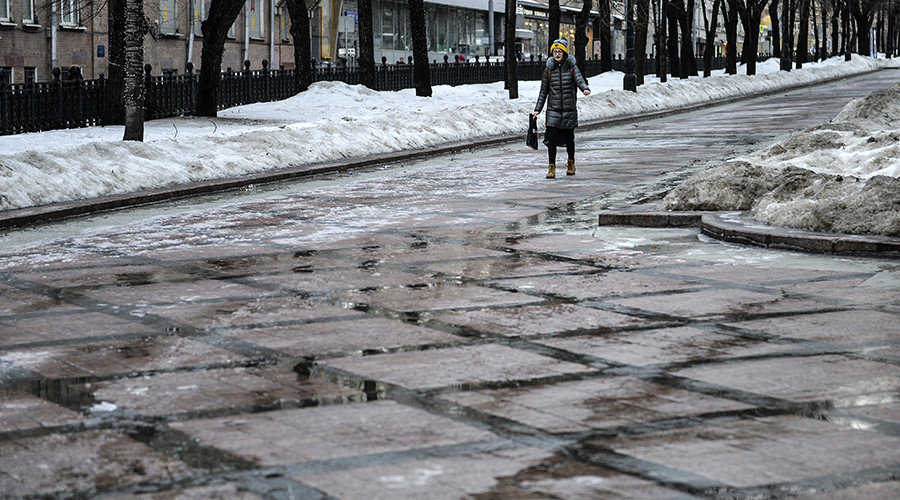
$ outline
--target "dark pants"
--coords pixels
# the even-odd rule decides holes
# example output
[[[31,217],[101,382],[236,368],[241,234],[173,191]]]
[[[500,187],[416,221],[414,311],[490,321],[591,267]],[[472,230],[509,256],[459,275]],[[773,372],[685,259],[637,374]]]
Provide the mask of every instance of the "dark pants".
[[[554,127],[547,127],[544,141],[548,149],[549,163],[556,164],[557,147],[564,144],[566,148],[568,159],[574,160],[575,149],[574,134],[574,129],[566,129]]]

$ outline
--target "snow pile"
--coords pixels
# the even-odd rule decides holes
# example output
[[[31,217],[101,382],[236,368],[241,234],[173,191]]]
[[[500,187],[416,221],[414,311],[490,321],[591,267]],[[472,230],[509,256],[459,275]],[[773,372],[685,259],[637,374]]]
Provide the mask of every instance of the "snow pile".
[[[0,137],[0,211],[70,200],[133,192],[176,184],[238,176],[339,159],[429,147],[450,142],[525,132],[528,114],[533,108],[540,82],[519,82],[520,99],[510,101],[502,83],[454,87],[435,86],[432,98],[416,98],[413,88],[397,92],[378,92],[337,82],[319,82],[303,93],[279,102],[253,104],[222,111],[217,118],[185,117],[146,122],[144,143],[122,142],[122,126],[97,127]],[[623,74],[612,72],[590,78],[593,95],[579,100],[579,117],[584,121],[670,108],[775,89],[892,66],[900,67],[900,61],[855,56],[849,63],[839,58],[807,65],[801,71],[777,72],[777,60],[760,63],[757,76],[736,75],[657,82],[652,78],[636,93],[621,91]]]
[[[830,122],[796,133],[764,149],[727,162],[721,166],[695,175],[671,191],[664,199],[664,206],[670,210],[745,210],[756,220],[770,224],[816,231],[861,234],[865,233],[900,236],[900,110],[900,84],[891,88],[877,91],[864,98],[852,101]]]

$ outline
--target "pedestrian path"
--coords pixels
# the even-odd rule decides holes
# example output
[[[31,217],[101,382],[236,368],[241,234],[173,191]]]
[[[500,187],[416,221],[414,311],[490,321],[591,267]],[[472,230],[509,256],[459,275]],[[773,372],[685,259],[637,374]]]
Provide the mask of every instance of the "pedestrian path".
[[[899,281],[896,260],[803,254],[731,245],[699,238],[695,228],[597,227],[597,213],[645,201],[692,172],[789,130],[820,122],[853,95],[883,84],[877,74],[845,84],[799,91],[781,102],[757,101],[637,124],[580,133],[577,176],[545,181],[543,155],[513,147],[459,154],[292,186],[267,194],[223,199],[219,206],[156,212],[152,216],[0,249],[0,490],[4,495],[283,498],[489,498],[626,496],[636,498],[811,496],[819,498],[888,497],[897,489],[900,466],[896,395],[900,378],[895,344],[900,325]],[[760,113],[768,104],[791,119],[770,124]]]

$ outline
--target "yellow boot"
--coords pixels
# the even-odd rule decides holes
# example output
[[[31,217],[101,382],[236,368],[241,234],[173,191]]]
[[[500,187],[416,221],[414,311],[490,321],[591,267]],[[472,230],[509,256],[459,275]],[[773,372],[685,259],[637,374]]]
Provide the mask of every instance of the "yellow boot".
[[[575,164],[573,159],[569,159],[567,162],[567,168],[566,175],[571,176],[575,175]]]
[[[550,163],[548,172],[546,176],[547,179],[554,179],[555,177],[555,171],[556,167],[554,163]]]

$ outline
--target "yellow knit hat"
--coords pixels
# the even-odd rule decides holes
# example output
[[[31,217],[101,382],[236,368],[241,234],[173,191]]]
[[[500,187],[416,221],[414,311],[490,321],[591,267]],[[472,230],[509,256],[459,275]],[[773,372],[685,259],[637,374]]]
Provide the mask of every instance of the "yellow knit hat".
[[[560,49],[568,55],[567,44],[567,40],[562,38],[554,41],[550,48],[551,55],[554,49]]]

